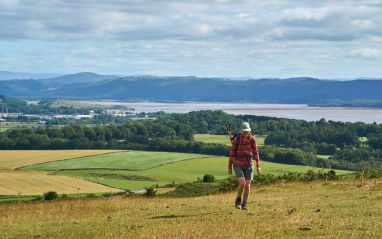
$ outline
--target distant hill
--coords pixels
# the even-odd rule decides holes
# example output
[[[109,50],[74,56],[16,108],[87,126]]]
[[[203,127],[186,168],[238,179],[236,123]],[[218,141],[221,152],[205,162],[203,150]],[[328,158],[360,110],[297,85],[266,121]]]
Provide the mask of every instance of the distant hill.
[[[0,71],[0,81],[5,80],[11,80],[30,79],[40,79],[56,77],[60,75],[61,74],[47,73],[36,74],[34,73],[19,73],[7,71]]]
[[[101,75],[89,72],[80,72],[82,73],[70,74],[51,78],[43,79],[42,82],[46,84],[61,85],[65,85],[75,83],[87,83],[96,82],[109,79],[114,79],[118,78],[118,76],[110,75]]]
[[[382,80],[358,80],[346,81],[322,80],[306,77],[282,79],[265,79],[233,80],[217,78],[140,76],[121,77],[110,75],[99,75],[92,73],[79,73],[54,78],[39,80],[0,81],[0,94],[22,97],[41,97],[83,99],[145,100],[160,101],[182,101],[239,102],[284,103],[325,104],[339,103],[382,102]]]

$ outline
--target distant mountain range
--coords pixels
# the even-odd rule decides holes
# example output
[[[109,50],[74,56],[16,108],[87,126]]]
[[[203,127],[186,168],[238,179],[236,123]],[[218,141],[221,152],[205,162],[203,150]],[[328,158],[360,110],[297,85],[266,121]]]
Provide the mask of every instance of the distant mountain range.
[[[322,80],[306,77],[282,79],[260,79],[234,80],[219,78],[177,77],[136,76],[122,77],[111,75],[100,75],[92,73],[79,73],[44,79],[33,79],[0,81],[0,94],[25,98],[55,98],[78,99],[99,99],[132,100],[171,101],[239,102],[278,103],[328,104],[335,103],[343,103],[382,102],[382,80],[354,80],[348,81]]]
[[[39,74],[35,73],[19,73],[7,71],[0,71],[0,81],[5,80],[11,80],[30,79],[39,79],[50,78],[60,76],[60,74],[48,73],[43,73]]]

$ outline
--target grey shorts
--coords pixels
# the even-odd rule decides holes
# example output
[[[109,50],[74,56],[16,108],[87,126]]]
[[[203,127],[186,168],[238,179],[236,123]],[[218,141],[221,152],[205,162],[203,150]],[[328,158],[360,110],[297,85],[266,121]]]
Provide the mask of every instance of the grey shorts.
[[[237,178],[244,177],[246,181],[247,180],[253,180],[253,170],[251,166],[245,165],[243,166],[233,165],[233,168],[237,177]]]

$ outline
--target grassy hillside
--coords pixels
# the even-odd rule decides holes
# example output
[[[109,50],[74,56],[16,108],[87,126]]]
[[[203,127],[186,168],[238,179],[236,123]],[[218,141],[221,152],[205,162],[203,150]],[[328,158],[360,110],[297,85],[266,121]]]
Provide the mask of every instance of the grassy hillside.
[[[31,165],[53,161],[68,159],[73,158],[77,158],[86,156],[119,152],[118,150],[0,150],[0,169],[13,169],[24,166]]]
[[[141,197],[124,197],[46,202],[0,204],[0,229],[2,238],[346,238],[382,238],[382,225],[380,219],[382,215],[382,188],[380,182],[374,187],[374,181],[366,182],[366,186],[358,188],[358,181],[339,181],[327,183],[320,182],[306,183],[277,184],[255,188],[250,195],[249,210],[245,211],[238,210],[233,207],[234,193],[216,195],[193,198],[174,198],[158,197],[149,199]]]

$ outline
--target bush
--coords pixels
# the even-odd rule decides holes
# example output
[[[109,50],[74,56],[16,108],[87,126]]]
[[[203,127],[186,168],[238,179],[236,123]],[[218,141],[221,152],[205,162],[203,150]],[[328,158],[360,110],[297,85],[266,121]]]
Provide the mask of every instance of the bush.
[[[40,196],[33,197],[35,198],[31,201],[40,201],[44,199],[44,197],[39,195]]]
[[[108,193],[103,193],[102,196],[105,197],[112,197],[113,195],[113,193],[107,192]]]
[[[335,171],[334,170],[330,170],[325,174],[327,175],[327,179],[330,180],[334,180],[338,179],[338,176],[337,176]]]
[[[274,183],[278,181],[278,178],[276,176],[269,174],[256,174],[255,176],[254,174],[253,183],[255,185],[263,185],[270,184]]]
[[[225,180],[221,182],[220,181],[219,187],[219,191],[221,192],[225,192],[234,190],[237,186],[238,185],[238,181],[236,177],[232,176]]]
[[[54,191],[50,191],[46,193],[44,193],[44,199],[47,200],[53,200],[58,198],[58,194]]]
[[[148,197],[155,197],[156,195],[157,190],[153,187],[148,187],[150,188],[146,188],[146,193],[144,195]]]
[[[175,190],[167,193],[167,195],[181,197],[191,197],[208,195],[212,195],[218,193],[219,193],[219,183],[210,183],[210,184],[194,182],[195,183],[187,183],[178,185]]]
[[[215,179],[213,175],[207,174],[205,175],[204,175],[203,179],[203,183],[211,183],[215,181]]]
[[[66,194],[62,194],[61,197],[63,199],[68,199],[68,195]]]
[[[86,197],[87,198],[96,198],[97,196],[93,193],[89,193],[91,194],[87,194]]]

